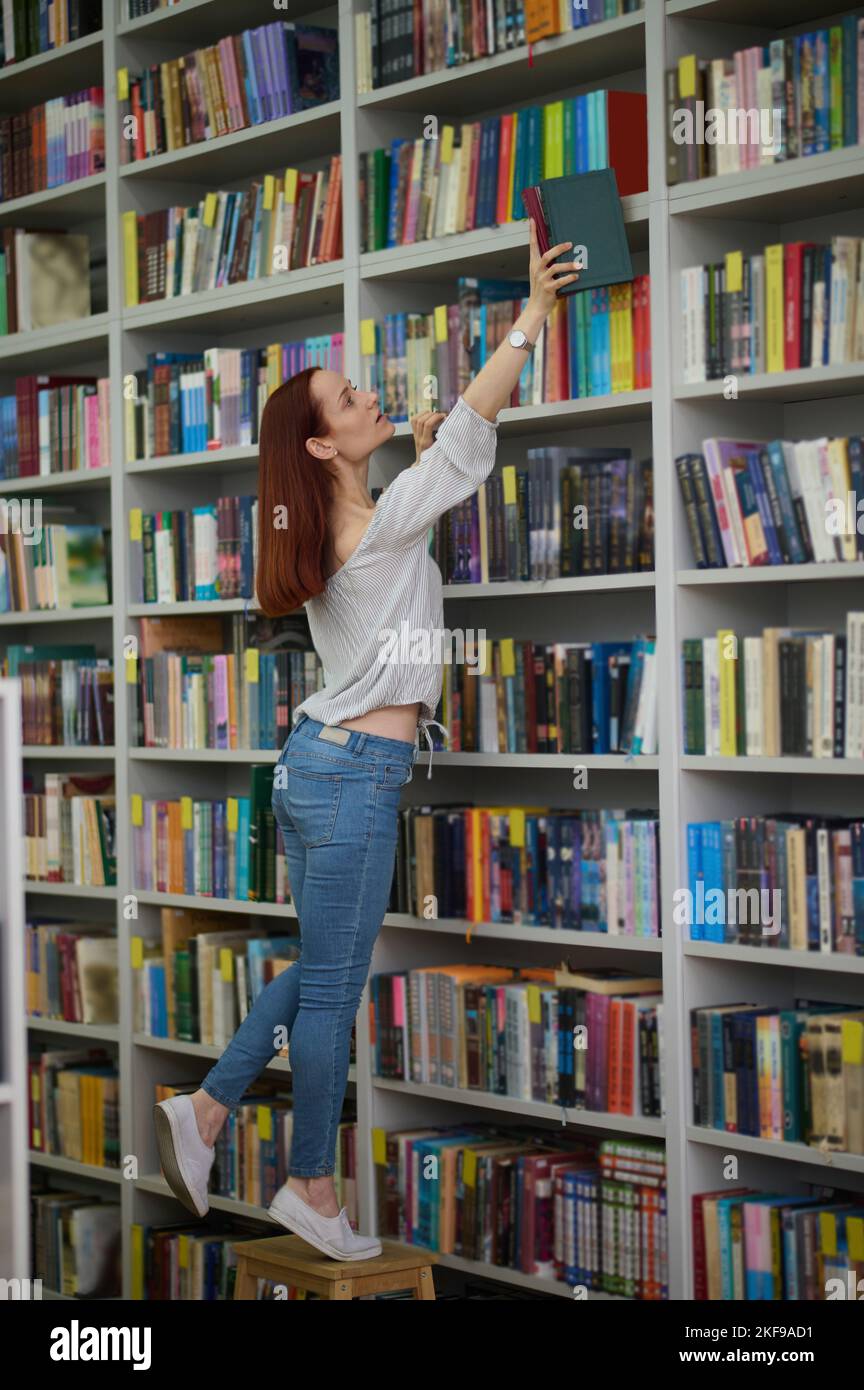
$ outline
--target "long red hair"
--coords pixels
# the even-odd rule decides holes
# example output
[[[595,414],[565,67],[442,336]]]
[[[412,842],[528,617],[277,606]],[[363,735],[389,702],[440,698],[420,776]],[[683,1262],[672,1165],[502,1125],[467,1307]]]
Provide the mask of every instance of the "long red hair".
[[[297,373],[271,393],[262,413],[259,435],[258,540],[256,594],[261,610],[268,616],[279,616],[293,611],[324,590],[328,576],[325,569],[328,532],[328,520],[334,492],[334,479],[326,460],[315,460],[304,445],[307,438],[328,433],[322,409],[310,391],[310,380],[319,367],[312,366]]]

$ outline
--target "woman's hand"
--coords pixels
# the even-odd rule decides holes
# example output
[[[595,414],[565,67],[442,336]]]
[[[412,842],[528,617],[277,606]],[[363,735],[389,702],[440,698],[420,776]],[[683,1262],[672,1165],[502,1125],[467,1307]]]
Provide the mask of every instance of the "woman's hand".
[[[446,417],[446,413],[440,412],[426,411],[411,418],[411,424],[415,439],[416,462],[419,462],[422,453],[433,444],[436,430]]]
[[[579,279],[580,263],[576,261],[551,264],[555,257],[574,246],[572,242],[564,242],[551,247],[540,256],[535,221],[530,218],[530,257],[529,268],[530,286],[529,303],[547,316],[558,303],[557,289]]]

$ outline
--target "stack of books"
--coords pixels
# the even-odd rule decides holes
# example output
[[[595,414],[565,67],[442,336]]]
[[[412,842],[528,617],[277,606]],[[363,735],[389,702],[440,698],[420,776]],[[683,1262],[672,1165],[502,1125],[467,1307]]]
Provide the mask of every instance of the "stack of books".
[[[16,378],[14,395],[0,396],[0,479],[41,476],[111,466],[109,378],[72,376],[30,375]]]
[[[83,319],[91,315],[90,270],[90,241],[88,235],[58,231],[33,231],[23,228],[3,227],[0,257],[0,336],[26,332]]]
[[[700,1007],[691,1011],[693,1114],[696,1125],[769,1140],[802,1143],[825,1151],[864,1154],[864,1107],[860,1106],[864,1076],[864,1012],[854,1006],[797,1001],[790,1009],[752,1003]]]
[[[855,13],[843,15],[832,26],[776,39],[733,52],[732,58],[700,59],[690,53],[666,74],[667,124],[667,180],[669,184],[748,169],[857,145],[864,130],[864,98],[860,74],[864,73],[864,20]]]
[[[813,367],[846,365],[864,360],[864,257],[860,256],[861,237],[838,235],[825,244],[802,241],[766,246],[763,253],[744,255],[739,251],[728,252],[724,260],[680,271],[682,353],[681,363],[684,383],[697,383],[736,374],[773,373]]]
[[[115,1024],[119,1021],[118,952],[116,935],[108,925],[91,922],[37,918],[28,920],[25,931],[25,984],[28,1016],[92,1025]]]
[[[186,601],[217,601],[241,597],[253,599],[258,545],[257,498],[250,495],[221,497],[216,502],[176,511],[145,512],[134,508],[130,513],[130,595],[132,602],[168,604]]]
[[[852,612],[846,614],[845,634],[819,628],[770,627],[759,636],[738,636],[730,629],[721,629],[714,636],[684,640],[682,652],[682,674],[684,697],[684,753],[713,756],[792,756],[822,758],[864,758],[864,613]]]
[[[0,117],[0,203],[56,187],[103,171],[105,166],[104,93],[103,88],[95,86],[52,99],[17,115]]]
[[[4,0],[0,36],[0,65],[11,65],[64,46],[68,43],[98,32],[102,26],[102,0],[53,0],[50,5],[35,5],[29,0]]]
[[[28,1059],[29,1129],[29,1148],[39,1153],[52,1154],[97,1167],[120,1168],[119,1107],[119,1074],[116,1063],[102,1047],[95,1047],[61,1048],[32,1053]]]
[[[40,511],[34,517],[32,526],[11,531],[0,530],[0,613],[106,606],[110,603],[109,565],[110,535],[102,527],[73,520],[77,510],[74,506],[45,505],[39,502]],[[68,523],[59,520],[65,515],[70,516]]]
[[[333,155],[327,172],[301,172],[290,168],[282,177],[269,175],[253,182],[247,191],[209,192],[196,205],[171,207],[147,213],[127,212],[123,214],[125,305],[144,304],[270,276],[301,267],[336,260],[341,256],[341,156]]]
[[[97,657],[95,648],[90,644],[43,645],[16,644],[8,645],[0,661],[0,673],[21,681],[22,738],[24,746],[112,747],[114,742],[114,676],[112,659]]]
[[[676,459],[676,468],[696,567],[708,568],[854,561],[864,559],[864,457],[861,436],[807,440],[758,442],[723,439],[703,440],[701,454],[685,454]]]
[[[435,139],[398,137],[388,146],[360,154],[361,253],[414,243],[434,237],[508,223],[525,217],[520,191],[548,178],[613,167],[621,197],[647,190],[647,144],[646,99],[643,93],[597,90],[566,99],[462,124],[458,145],[454,126],[445,122]]]
[[[132,130],[132,138],[120,141],[120,163],[129,163],[285,117],[339,99],[338,31],[279,20],[223,38],[218,43],[148,67],[142,74],[132,76],[125,67],[118,72],[118,108],[120,129]]]
[[[35,789],[32,774],[24,773],[24,825],[25,873],[27,879],[34,882],[67,883],[100,887],[116,885],[116,800],[113,774],[89,774],[77,772],[53,772],[44,774],[44,790]]]

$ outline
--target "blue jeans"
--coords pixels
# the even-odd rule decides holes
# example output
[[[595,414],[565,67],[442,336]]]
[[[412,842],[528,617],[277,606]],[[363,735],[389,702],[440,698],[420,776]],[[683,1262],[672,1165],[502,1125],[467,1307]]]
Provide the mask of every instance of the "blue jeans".
[[[285,842],[288,877],[300,924],[301,958],[267,984],[225,1051],[202,1083],[204,1091],[227,1107],[236,1108],[246,1089],[273,1057],[278,1032],[289,1037],[293,1098],[293,1131],[289,1175],[308,1178],[331,1175],[335,1172],[336,1139],[348,1076],[351,1030],[368,974],[373,947],[389,902],[397,842],[401,788],[411,779],[418,746],[336,726],[336,738],[346,737],[344,744],[320,736],[328,727],[304,715],[291,731],[276,766],[272,806]]]

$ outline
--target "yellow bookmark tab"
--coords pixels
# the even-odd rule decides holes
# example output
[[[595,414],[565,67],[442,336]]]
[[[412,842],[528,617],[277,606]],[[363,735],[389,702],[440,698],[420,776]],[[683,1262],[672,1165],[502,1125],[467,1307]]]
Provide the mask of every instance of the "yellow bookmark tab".
[[[500,640],[500,665],[502,677],[511,677],[516,675],[514,641],[512,638],[505,638]]]
[[[144,822],[143,813],[143,797],[139,794],[133,794],[131,797],[131,821],[133,826],[143,826]]]
[[[255,648],[248,648],[245,652],[245,678],[247,683],[256,685],[259,681],[260,668],[259,655],[259,649]]]
[[[272,1140],[272,1112],[269,1106],[259,1105],[257,1108],[257,1126],[259,1139],[266,1142]]]
[[[227,983],[232,983],[234,976],[234,959],[231,947],[224,947],[220,949],[220,971],[222,980]]]
[[[821,1253],[826,1256],[837,1256],[837,1239],[836,1218],[833,1212],[820,1212],[820,1239]]]
[[[452,161],[454,144],[455,127],[451,125],[445,125],[442,132],[441,139],[441,159],[442,163],[448,163]]]
[[[132,685],[137,685],[137,657],[130,656],[125,658],[126,683]]]
[[[514,465],[507,465],[502,468],[503,488],[504,505],[515,505],[517,501],[517,493],[516,470]]]
[[[523,808],[510,808],[509,815],[510,842],[511,848],[521,848],[525,846],[525,812]]]
[[[218,195],[214,192],[208,192],[205,198],[204,216],[203,218],[205,227],[212,228],[215,224],[216,217],[218,206]]]
[[[850,1258],[857,1262],[864,1261],[864,1217],[847,1215],[846,1222],[846,1230],[848,1249]]]
[[[448,333],[448,323],[447,325],[448,314],[446,305],[436,305],[434,311],[434,322],[435,338],[436,342],[443,342],[447,341]]]
[[[178,1241],[178,1255],[179,1267],[184,1269],[189,1267],[189,1236],[181,1234]]]
[[[374,356],[376,351],[375,318],[368,318],[361,321],[361,355],[366,356]]]
[[[860,1066],[864,1060],[864,1024],[855,1020],[842,1020],[842,1062],[848,1066]]]
[[[274,205],[275,189],[275,178],[271,175],[265,175],[264,181],[263,202],[264,210],[271,211]]]
[[[129,73],[128,68],[122,67],[117,70],[117,95],[118,101],[126,101],[129,97]]]
[[[730,293],[737,293],[743,290],[743,254],[739,251],[734,251],[726,254],[725,260],[726,280],[726,290]]]
[[[142,936],[132,936],[130,940],[130,955],[131,965],[133,969],[138,969],[142,967],[144,958],[144,945]]]
[[[474,1188],[476,1186],[477,1166],[477,1155],[475,1150],[467,1149],[464,1153],[462,1171],[463,1181],[466,1187]]]
[[[696,96],[697,61],[695,55],[689,55],[679,59],[678,72],[679,96],[681,100]]]
[[[185,831],[191,831],[193,828],[193,801],[191,797],[185,796],[181,798],[181,828]]]
[[[131,508],[129,514],[129,535],[130,541],[134,543],[142,541],[143,525],[143,518],[142,509],[138,508]]]
[[[373,1164],[381,1166],[386,1163],[386,1151],[387,1133],[383,1128],[377,1127],[372,1128],[372,1144]]]
[[[529,984],[527,990],[527,996],[529,1023],[541,1023],[541,1003],[539,986],[535,984]]]
[[[227,822],[227,829],[229,833],[237,833],[239,826],[239,800],[236,798],[228,798],[226,810]]]

